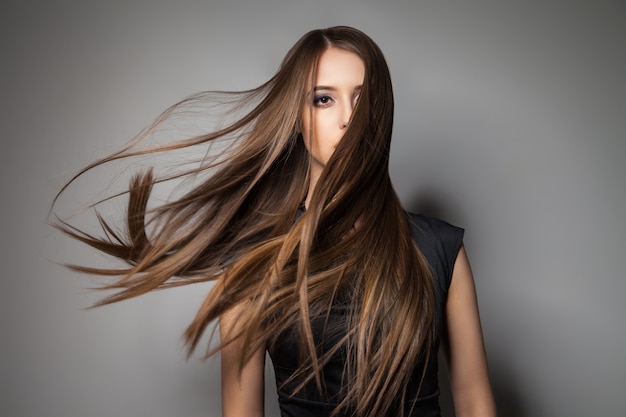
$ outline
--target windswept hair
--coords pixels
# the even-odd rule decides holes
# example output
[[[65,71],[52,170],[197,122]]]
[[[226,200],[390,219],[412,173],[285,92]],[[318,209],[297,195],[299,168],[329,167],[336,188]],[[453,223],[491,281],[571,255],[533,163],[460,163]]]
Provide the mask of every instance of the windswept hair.
[[[137,174],[130,183],[124,231],[100,216],[101,236],[88,233],[60,219],[55,225],[72,237],[125,262],[129,266],[121,269],[73,266],[77,271],[112,277],[112,282],[103,288],[118,290],[97,305],[128,299],[156,289],[205,281],[216,281],[184,335],[191,354],[209,324],[238,305],[240,330],[208,352],[208,356],[235,342],[243,345],[240,370],[255,351],[273,346],[280,335],[295,328],[300,337],[302,365],[294,377],[301,381],[298,390],[311,380],[322,390],[321,369],[341,344],[347,353],[345,367],[346,395],[335,411],[352,410],[358,416],[379,417],[405,401],[405,388],[416,365],[428,362],[434,329],[434,292],[429,267],[411,238],[408,219],[391,184],[388,167],[393,114],[393,92],[388,68],[381,50],[367,35],[350,27],[335,27],[306,33],[287,54],[276,74],[259,88],[235,94],[244,103],[258,103],[241,118],[214,132],[145,150],[138,150],[136,141],[123,150],[86,167],[70,182],[96,166],[137,155],[173,151],[200,145],[208,145],[226,137],[236,137],[235,144],[201,166],[180,175],[197,175],[205,171],[212,174],[179,198],[148,208],[152,188],[161,181],[150,169]],[[331,46],[356,53],[366,65],[364,82],[350,124],[318,180],[306,212],[296,220],[297,210],[308,194],[310,159],[299,130],[303,108],[314,83],[319,56]],[[331,349],[321,353],[311,328],[311,320],[326,316],[339,293],[350,292],[345,336]],[[191,98],[166,110],[139,142],[180,107],[198,98]]]

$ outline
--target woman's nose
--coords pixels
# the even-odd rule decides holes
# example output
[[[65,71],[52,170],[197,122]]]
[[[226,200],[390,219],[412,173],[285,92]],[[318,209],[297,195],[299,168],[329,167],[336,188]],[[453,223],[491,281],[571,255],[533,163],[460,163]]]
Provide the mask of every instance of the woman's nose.
[[[341,129],[345,129],[348,125],[350,121],[353,110],[353,106],[351,102],[343,105],[342,114],[341,113],[340,123],[340,127]]]

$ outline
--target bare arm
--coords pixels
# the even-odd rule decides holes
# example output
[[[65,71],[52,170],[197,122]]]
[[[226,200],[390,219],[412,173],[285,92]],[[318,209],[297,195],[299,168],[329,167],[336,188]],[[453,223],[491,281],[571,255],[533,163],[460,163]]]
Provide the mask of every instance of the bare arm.
[[[446,350],[449,368],[451,388],[457,417],[492,417],[497,414],[489,380],[485,350],[484,346],[473,277],[465,250],[462,246],[455,262],[446,306],[447,328],[448,329]]]
[[[239,375],[238,370],[240,351],[240,345],[233,344],[222,350],[221,355],[222,412],[222,417],[238,417],[242,416],[259,417],[264,417],[264,381],[265,351],[261,349],[255,353]],[[237,314],[237,309],[233,309],[220,317],[220,333],[222,340],[226,339],[230,333],[238,331]]]

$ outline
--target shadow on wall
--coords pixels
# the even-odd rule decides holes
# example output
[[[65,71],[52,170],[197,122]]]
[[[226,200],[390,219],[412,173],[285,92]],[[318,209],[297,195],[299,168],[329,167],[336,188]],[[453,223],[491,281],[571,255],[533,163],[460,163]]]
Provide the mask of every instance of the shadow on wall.
[[[492,359],[489,362],[490,377],[499,416],[520,417],[529,417],[530,413],[524,405],[523,400],[520,395],[520,391],[514,381],[513,376],[503,363],[498,362]],[[536,409],[533,415],[536,415]]]
[[[410,212],[418,214],[423,214],[432,217],[438,218],[442,220],[449,221],[454,218],[460,218],[460,213],[455,213],[448,207],[440,202],[437,198],[427,195],[422,194],[418,197],[415,197],[410,200],[408,206],[405,208]]]
[[[512,417],[530,417],[524,406],[518,390],[510,373],[504,364],[488,357],[490,378],[499,416]],[[418,213],[448,221],[450,219],[459,219],[463,218],[462,214],[447,206],[431,196],[422,194],[419,198],[413,198],[407,208],[411,212]],[[439,376],[441,417],[454,417],[455,414],[447,366],[444,356],[439,354]]]
[[[511,378],[504,368],[497,366],[498,364],[490,360],[489,368],[492,387],[496,403],[498,416],[509,417],[530,417],[530,415],[524,407],[521,399],[518,394],[518,390],[511,381]],[[454,417],[455,413],[446,362],[442,355],[439,355],[439,377],[441,417]]]

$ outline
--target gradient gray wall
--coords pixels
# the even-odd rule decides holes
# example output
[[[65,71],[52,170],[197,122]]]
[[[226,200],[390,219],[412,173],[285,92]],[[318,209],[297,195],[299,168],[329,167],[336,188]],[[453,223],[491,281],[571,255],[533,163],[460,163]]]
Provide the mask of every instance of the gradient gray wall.
[[[219,361],[202,362],[197,355],[186,363],[179,337],[209,287],[201,285],[157,293],[97,310],[83,311],[97,296],[84,289],[94,281],[67,271],[50,260],[101,261],[95,254],[66,240],[46,226],[47,209],[55,192],[78,168],[121,145],[168,105],[189,94],[206,89],[240,89],[255,86],[271,76],[288,47],[308,29],[339,24],[355,25],[371,35],[386,52],[394,81],[397,108],[391,172],[399,194],[409,208],[435,214],[467,229],[466,244],[475,272],[492,379],[502,417],[626,416],[626,320],[624,266],[626,240],[624,162],[626,155],[626,6],[620,1],[384,1],[153,2],[148,0],[123,2],[11,2],[2,9],[2,110],[3,269],[0,296],[0,416],[219,416]],[[268,415],[277,415],[274,393],[268,392]],[[115,172],[104,172],[100,179],[104,184]],[[85,190],[100,184],[82,184]]]

